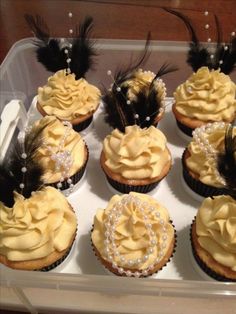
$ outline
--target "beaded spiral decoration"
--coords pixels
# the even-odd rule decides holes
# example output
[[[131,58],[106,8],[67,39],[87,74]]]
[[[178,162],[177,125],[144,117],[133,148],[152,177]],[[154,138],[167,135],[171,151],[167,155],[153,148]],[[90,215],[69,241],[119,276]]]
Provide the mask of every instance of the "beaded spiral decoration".
[[[104,250],[108,261],[112,263],[112,267],[117,270],[120,275],[124,274],[129,277],[145,277],[153,270],[156,264],[160,263],[164,256],[164,249],[166,248],[168,239],[167,230],[167,223],[161,218],[161,214],[154,206],[150,205],[146,202],[142,201],[137,197],[132,195],[125,195],[121,201],[117,202],[108,214],[105,223],[105,231]],[[115,236],[116,228],[120,221],[121,216],[127,205],[131,205],[135,209],[137,214],[143,221],[147,232],[149,244],[142,257],[135,259],[126,259],[125,255],[120,253],[115,241]],[[130,267],[137,269],[144,263],[148,261],[151,255],[153,255],[155,246],[159,251],[154,261],[147,268],[140,271],[133,271],[129,269]],[[160,235],[153,231],[153,224],[147,221],[153,220],[155,224],[159,223],[161,228]]]

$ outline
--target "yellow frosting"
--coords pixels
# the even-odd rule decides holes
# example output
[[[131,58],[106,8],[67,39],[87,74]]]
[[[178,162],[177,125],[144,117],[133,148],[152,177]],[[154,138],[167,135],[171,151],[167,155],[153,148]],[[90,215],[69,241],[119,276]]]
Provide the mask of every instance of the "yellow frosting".
[[[38,102],[42,107],[45,112],[49,115],[54,115],[63,120],[72,120],[81,116],[83,116],[95,111],[98,107],[101,95],[99,89],[94,86],[90,84],[83,78],[76,80],[74,74],[66,74],[66,70],[61,70],[57,72],[52,76],[50,78],[49,76],[47,85],[38,88]]]
[[[196,229],[198,237],[198,241],[201,246],[219,263],[236,271],[236,201],[232,197],[228,196],[217,196],[212,199],[210,197],[205,199],[200,208],[197,215],[196,220]]]
[[[105,165],[114,172],[121,174],[124,178],[131,179],[138,179],[153,178],[159,176],[163,168],[170,159],[170,155],[166,147],[166,138],[162,132],[156,128],[152,126],[148,128],[142,129],[136,125],[125,127],[125,132],[123,133],[117,129],[113,130],[111,134],[106,137],[103,144],[103,149],[106,159]]]
[[[59,145],[62,140],[68,129],[60,120],[53,116],[47,116],[37,121],[34,125],[32,129],[40,129],[46,126],[43,131],[43,139],[46,145],[42,145],[38,150],[36,155],[36,159],[39,163],[44,169],[44,174],[43,179],[45,183],[54,183],[59,181],[62,175],[62,169],[56,169],[56,164],[54,160],[52,160],[52,154],[48,147],[50,146],[54,154],[59,152]],[[85,161],[84,159],[85,143],[79,133],[74,131],[73,129],[70,129],[63,146],[61,151],[66,151],[70,152],[73,162],[71,167],[68,173],[70,177],[75,174],[83,165]]]
[[[128,80],[124,83],[129,87],[128,92],[128,98],[131,100],[135,100],[136,96],[140,91],[141,90],[147,93],[149,89],[149,87],[155,76],[154,72],[148,71],[144,71],[140,69],[135,72],[134,76],[135,77],[130,80]],[[160,79],[156,79],[154,85],[155,87],[158,92],[157,95],[157,100],[160,101],[164,100],[166,96],[166,88],[164,82]]]
[[[102,256],[102,258],[111,262],[116,262],[119,266],[123,266],[132,269],[137,269],[142,270],[147,268],[151,265],[155,265],[158,258],[163,258],[169,248],[174,236],[174,229],[169,220],[169,215],[167,209],[165,208],[148,195],[132,192],[128,195],[116,195],[112,197],[107,206],[106,209],[100,209],[98,210],[94,219],[94,226],[92,234],[92,242]],[[118,251],[127,261],[141,259],[142,261],[135,265],[122,265],[120,258],[113,254],[112,261],[109,256],[112,252],[107,253],[105,248],[106,230],[107,232],[106,224],[114,207],[115,207],[114,214],[120,209],[121,213],[114,231],[114,241]],[[150,223],[153,234],[152,240],[156,241],[152,246],[153,252],[149,254],[146,260],[142,260],[149,250],[150,248],[150,236],[146,225]],[[141,206],[137,207],[137,201],[141,202]],[[144,210],[141,214],[140,207]],[[111,243],[108,247],[111,251],[111,249]],[[143,219],[145,215],[146,220]]]
[[[193,139],[188,146],[188,149],[191,155],[190,157],[186,159],[187,168],[192,171],[199,176],[199,180],[204,183],[211,186],[220,187],[224,187],[218,173],[217,169],[216,164],[213,158],[209,158],[209,157],[195,140]],[[217,128],[212,132],[209,133],[205,132],[203,133],[203,137],[208,140],[210,145],[214,148],[217,153],[224,152],[224,143],[225,135],[227,124],[222,128]],[[235,126],[232,133],[236,135],[236,130]]]
[[[30,198],[26,199],[21,195],[16,192],[14,197],[15,201],[14,205],[11,209],[0,202],[0,254],[5,255],[9,261],[23,261],[32,260],[45,257],[55,251],[60,252],[68,248],[70,244],[77,227],[77,223],[75,214],[72,210],[65,197],[53,187],[47,187],[42,190],[35,192]]]
[[[201,67],[197,72],[192,74],[188,80],[177,88],[174,94],[176,109],[179,113],[185,116],[203,121],[222,121],[222,120],[231,122],[235,118],[236,112],[236,101],[235,97],[236,93],[236,86],[229,76],[222,73],[218,70],[209,71],[208,67]]]

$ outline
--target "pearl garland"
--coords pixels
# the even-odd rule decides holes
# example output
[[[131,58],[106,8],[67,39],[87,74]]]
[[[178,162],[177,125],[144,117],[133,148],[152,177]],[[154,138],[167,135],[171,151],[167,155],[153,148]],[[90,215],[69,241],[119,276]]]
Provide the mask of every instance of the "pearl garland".
[[[166,226],[165,221],[161,217],[160,213],[152,206],[151,206],[146,202],[141,201],[138,197],[130,195],[125,195],[120,202],[117,202],[113,208],[109,212],[105,221],[105,230],[104,251],[107,258],[112,264],[112,267],[117,270],[120,275],[124,274],[129,277],[133,276],[134,277],[147,276],[150,270],[153,270],[156,264],[160,262],[164,255],[164,250],[166,247],[168,238]],[[133,205],[137,211],[141,216],[144,222],[145,226],[149,239],[149,244],[142,258],[134,259],[126,259],[124,255],[120,253],[118,248],[115,242],[115,234],[116,228],[119,223],[121,216],[127,205],[133,203]],[[152,223],[147,222],[149,217],[159,220],[162,230],[162,235],[161,237],[162,243],[159,247],[159,251],[158,256],[155,260],[153,264],[149,265],[147,268],[140,271],[125,270],[124,268],[137,267],[147,261],[154,251],[154,247],[158,246],[156,235],[152,228]],[[117,263],[115,259],[119,261]]]
[[[72,124],[68,121],[62,121],[63,125],[67,127],[64,134],[59,143],[57,150],[55,153],[53,149],[50,145],[49,146],[45,140],[42,144],[47,148],[51,155],[51,159],[55,164],[55,170],[57,171],[61,171],[61,177],[57,185],[57,187],[59,191],[62,186],[62,182],[66,180],[69,185],[69,192],[70,194],[73,190],[74,185],[69,177],[69,173],[73,163],[73,159],[71,155],[71,152],[67,150],[64,150],[65,143],[67,138],[70,134],[72,129]]]
[[[211,144],[210,146],[209,140],[205,137],[206,134],[210,134],[216,130],[224,129],[226,124],[223,122],[215,122],[213,123],[209,123],[198,128],[193,131],[193,137],[194,141],[198,144],[199,148],[204,152],[208,159],[211,159],[215,169],[215,175],[218,181],[224,186],[226,186],[226,182],[223,177],[221,177],[217,169],[217,152]]]

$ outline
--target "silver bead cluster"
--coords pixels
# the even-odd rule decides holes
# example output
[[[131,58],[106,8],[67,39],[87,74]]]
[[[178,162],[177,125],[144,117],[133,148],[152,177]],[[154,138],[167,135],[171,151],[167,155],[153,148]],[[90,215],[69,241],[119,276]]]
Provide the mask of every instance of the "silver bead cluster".
[[[61,177],[56,187],[60,190],[62,187],[62,182],[66,180],[69,185],[69,191],[68,195],[73,191],[74,185],[72,181],[69,177],[69,173],[71,168],[73,164],[73,159],[70,151],[66,150],[64,150],[65,143],[67,138],[70,134],[72,129],[72,124],[68,121],[62,121],[63,125],[67,127],[64,134],[60,141],[56,153],[54,150],[45,140],[42,144],[47,148],[50,153],[51,159],[55,164],[55,170],[57,171],[61,171]]]
[[[206,134],[210,134],[216,130],[224,129],[226,124],[223,122],[215,122],[213,123],[209,123],[198,128],[193,131],[193,137],[194,141],[198,144],[199,148],[204,152],[208,159],[211,159],[215,169],[215,177],[216,175],[218,181],[224,186],[226,186],[226,182],[223,177],[221,177],[217,169],[217,151],[212,146],[206,136]]]
[[[112,264],[112,267],[117,270],[120,275],[124,274],[128,277],[134,277],[147,276],[149,272],[153,270],[156,264],[160,262],[164,255],[164,250],[166,247],[166,242],[168,238],[166,226],[165,221],[161,217],[160,213],[152,206],[151,206],[146,202],[141,201],[138,197],[130,195],[124,195],[121,201],[117,202],[108,214],[105,223],[105,230],[104,251],[107,258]],[[149,239],[149,245],[144,254],[141,258],[135,259],[126,259],[124,255],[120,253],[115,240],[115,236],[116,228],[119,223],[121,216],[127,205],[129,205],[133,206],[140,215],[144,222],[147,232]],[[140,268],[141,265],[149,260],[149,256],[153,254],[155,247],[159,247],[159,251],[158,256],[155,260],[154,263],[147,267],[147,268],[140,271],[133,271],[128,268]],[[161,246],[158,242],[156,233],[153,231],[152,224],[148,222],[149,216],[152,220],[154,219],[158,220],[160,224],[162,229],[161,240]]]

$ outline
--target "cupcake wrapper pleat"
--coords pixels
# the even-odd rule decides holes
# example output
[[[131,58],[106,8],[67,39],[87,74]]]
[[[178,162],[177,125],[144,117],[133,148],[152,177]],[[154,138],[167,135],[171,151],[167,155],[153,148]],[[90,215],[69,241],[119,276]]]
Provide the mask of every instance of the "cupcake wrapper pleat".
[[[114,180],[108,176],[106,174],[107,179],[111,186],[117,190],[122,193],[128,193],[132,191],[134,192],[143,193],[147,193],[151,191],[158,185],[160,181],[155,182],[147,185],[130,185],[124,184]]]
[[[227,189],[223,188],[219,188],[207,185],[198,180],[197,180],[190,175],[189,173],[186,165],[184,156],[187,150],[185,150],[182,156],[182,163],[183,173],[183,177],[187,185],[195,192],[203,197],[207,197],[225,194],[225,195],[229,194],[229,191]]]
[[[92,115],[91,117],[90,117],[82,122],[77,124],[73,124],[73,128],[76,132],[80,132],[85,129],[92,123],[93,117]]]
[[[192,235],[192,231],[193,221],[190,228],[190,237],[192,252],[195,260],[201,269],[209,276],[214,279],[218,281],[225,282],[236,282],[236,280],[235,279],[227,278],[215,272],[211,269],[201,260],[199,256],[198,256],[193,244]]]
[[[176,121],[177,125],[180,130],[185,134],[191,137],[192,137],[192,132],[195,130],[193,129],[189,127],[188,127],[177,120]]]

